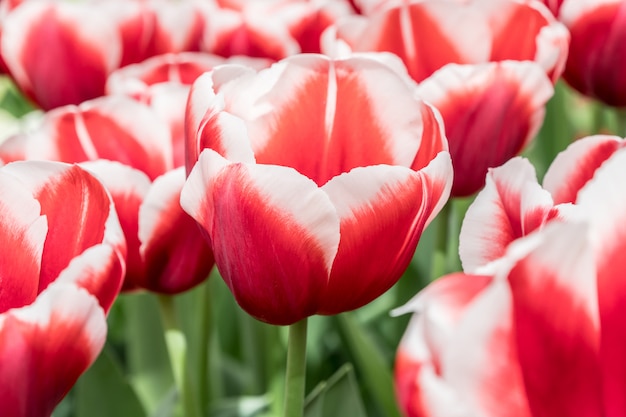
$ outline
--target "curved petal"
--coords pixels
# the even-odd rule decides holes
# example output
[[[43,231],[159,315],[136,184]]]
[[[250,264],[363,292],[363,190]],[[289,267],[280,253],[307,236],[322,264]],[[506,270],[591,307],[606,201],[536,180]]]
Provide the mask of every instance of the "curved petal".
[[[416,313],[411,320],[398,348],[395,367],[395,378],[396,390],[400,406],[409,417],[415,417],[427,415],[460,416],[472,415],[467,405],[444,378],[441,373],[441,361],[444,349],[455,349],[448,341],[456,330],[467,308],[492,282],[491,276],[473,276],[457,273],[442,277],[429,285],[404,307],[402,311],[412,311]]]
[[[554,92],[551,82],[539,66],[531,62],[506,61],[479,65],[447,65],[423,82],[418,89],[419,96],[433,104],[440,111],[446,127],[446,133],[455,170],[455,179],[452,194],[456,196],[465,196],[473,194],[483,186],[488,168],[499,166],[520,152],[539,131],[545,112],[545,105]]]
[[[442,148],[438,120],[427,114],[422,117],[425,104],[413,96],[410,84],[388,66],[376,60],[363,56],[335,60],[319,55],[301,55],[286,59],[266,70],[262,70],[251,82],[232,83],[229,90],[224,92],[227,110],[247,121],[250,140],[258,163],[292,166],[321,186],[333,177],[356,167],[380,164],[411,166],[423,141],[425,148]],[[394,101],[383,100],[390,95],[394,97]]]
[[[41,216],[41,206],[29,191],[18,181],[0,171],[0,211],[1,215],[0,228],[0,241],[3,247],[0,258],[0,270],[2,274],[0,278],[0,314],[11,308],[21,307],[34,301],[39,291],[39,279],[43,249],[47,231],[47,222],[45,217]]]
[[[591,219],[591,233],[597,268],[597,279],[601,328],[601,359],[604,379],[602,383],[606,406],[605,415],[618,415],[626,412],[626,401],[622,395],[626,386],[626,361],[623,354],[626,338],[623,329],[623,318],[626,313],[626,284],[623,278],[626,262],[623,255],[626,250],[626,228],[623,220],[626,208],[626,197],[623,192],[623,185],[626,180],[626,150],[619,150],[598,169],[595,175],[579,193],[578,205],[587,211]]]
[[[287,167],[229,163],[212,150],[206,149],[189,176],[181,195],[181,206],[209,233],[217,267],[240,305],[251,315],[272,324],[290,324],[315,313],[339,244],[339,219],[327,195],[310,180]]]
[[[151,186],[151,181],[143,172],[117,162],[105,160],[99,160],[80,164],[83,168],[94,174],[104,185],[111,195],[125,239],[127,248],[126,257],[126,271],[124,279],[123,290],[133,290],[145,279],[146,272],[144,262],[140,254],[140,241],[138,233],[139,227],[139,210]]]
[[[335,314],[357,308],[368,303],[386,291],[399,279],[411,260],[422,232],[427,223],[446,202],[449,194],[452,172],[449,156],[442,152],[425,170],[416,173],[408,168],[382,165],[354,169],[349,173],[333,178],[323,188],[335,206],[341,222],[340,233],[341,239],[328,284],[320,305],[319,314]]]
[[[341,20],[337,23],[336,34],[338,40],[346,42],[352,51],[389,51],[401,57],[414,80],[420,82],[447,63],[455,63],[484,62],[488,60],[491,46],[485,39],[491,39],[491,34],[483,13],[479,13],[472,7],[471,2],[446,2],[432,1],[406,2],[396,2],[388,7],[382,7],[368,17],[366,23],[356,24],[354,20]]]
[[[104,313],[97,300],[85,290],[66,284],[54,283],[41,293],[33,304],[19,309],[12,309],[0,315],[0,398],[4,414],[14,416],[35,417],[48,416],[74,384],[78,378],[93,362],[104,345],[106,334],[106,322]]]
[[[570,51],[563,77],[570,85],[582,93],[599,99],[612,106],[626,106],[626,79],[616,62],[622,62],[626,57],[623,46],[626,36],[626,5],[618,0],[599,0],[593,1],[581,0],[564,2],[560,12],[560,17],[567,26],[571,33],[571,42]]]
[[[213,254],[209,245],[197,224],[180,206],[180,194],[185,181],[185,173],[182,167],[155,179],[139,210],[139,238],[141,242],[140,252],[146,267],[146,274],[138,284],[142,287],[154,291],[171,294],[183,292],[202,282],[207,278],[214,263]]]
[[[69,104],[76,104],[103,95],[107,75],[118,65],[121,58],[121,41],[113,26],[101,16],[98,6],[69,2],[24,2],[7,16],[3,22],[2,43],[2,55],[9,69],[22,89],[45,110]]]
[[[188,175],[197,160],[203,148],[210,148],[232,161],[253,162],[254,156],[250,146],[245,125],[242,120],[224,111],[225,105],[223,94],[218,94],[213,90],[219,88],[240,77],[249,77],[255,74],[253,70],[239,66],[229,66],[199,76],[190,89],[185,116],[185,135],[186,139],[185,148],[186,155],[185,162],[186,170]]]
[[[570,202],[575,203],[579,192],[593,177],[597,169],[615,152],[626,144],[622,138],[616,136],[596,135],[580,139],[574,142],[565,150],[556,156],[545,175],[543,182],[544,188],[550,192],[556,204]]]
[[[514,241],[542,227],[549,221],[559,216],[559,208],[555,206],[549,193],[539,186],[533,166],[525,159],[518,157],[512,159],[502,166],[490,169],[487,175],[485,187],[478,195],[467,211],[462,226],[459,239],[459,252],[464,272],[474,273],[481,267],[504,256],[509,245]]]
[[[513,296],[513,308],[519,359],[521,364],[529,403],[533,416],[575,415],[580,416],[603,416],[600,368],[600,319],[598,315],[598,299],[593,251],[588,238],[586,225],[574,223],[552,223],[543,230],[537,240],[536,246],[516,263],[508,274],[508,278]]]
[[[111,198],[101,183],[81,167],[51,162],[38,161],[15,162],[3,168],[4,172],[14,176],[30,191],[41,204],[41,213],[47,217],[48,225],[48,233],[44,246],[39,287],[39,291],[45,289],[69,264],[71,260],[93,246],[103,243],[110,245],[123,259],[126,251],[126,245]],[[113,282],[113,286],[122,284]]]

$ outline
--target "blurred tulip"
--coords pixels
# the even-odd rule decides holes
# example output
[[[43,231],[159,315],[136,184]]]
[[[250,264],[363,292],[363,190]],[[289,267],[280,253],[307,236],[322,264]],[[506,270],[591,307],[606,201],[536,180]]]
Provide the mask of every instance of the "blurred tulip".
[[[128,246],[124,290],[142,288],[165,293],[175,293],[184,291],[204,280],[213,265],[213,257],[196,224],[180,207],[179,196],[184,180],[184,171],[173,171],[172,144],[167,125],[147,106],[124,96],[106,96],[74,106],[66,106],[48,112],[40,126],[29,133],[14,136],[0,145],[0,158],[6,162],[24,159],[43,159],[70,162],[97,161],[83,165],[101,179],[113,198]]]
[[[455,175],[452,196],[468,196],[482,188],[488,168],[499,166],[522,151],[536,135],[543,122],[546,102],[552,97],[554,91],[551,83],[539,65],[528,61],[504,61],[477,65],[446,65],[421,83],[418,88],[418,95],[433,105],[441,112],[446,128]]]
[[[0,145],[0,158],[5,162],[29,159],[53,160],[73,163],[99,159],[107,159],[120,162],[145,172],[152,180],[174,167],[170,138],[167,125],[161,120],[146,106],[126,97],[120,96],[107,96],[85,102],[78,106],[65,106],[46,113],[40,126],[30,132],[10,138]]]
[[[60,163],[27,161],[10,164],[0,169],[0,197],[3,210],[0,222],[0,236],[3,246],[3,275],[0,293],[0,399],[3,415],[33,417],[50,416],[53,410],[80,376],[96,358],[105,342],[106,328],[105,315],[120,290],[124,269],[125,243],[111,199],[101,183],[81,168]]]
[[[192,88],[187,109],[188,167],[191,171],[181,196],[181,206],[201,224],[210,238],[218,268],[239,304],[252,316],[273,324],[288,325],[313,314],[335,314],[365,305],[386,291],[398,280],[411,259],[422,231],[446,202],[452,181],[451,165],[438,112],[413,96],[410,80],[374,58],[363,57],[335,60],[319,55],[302,55],[288,58],[258,73],[240,66],[223,66],[199,78]],[[393,95],[393,102],[382,99]]]
[[[624,415],[626,403],[622,394],[626,385],[626,361],[623,356],[626,340],[623,334],[623,318],[626,301],[623,252],[626,248],[626,228],[622,227],[626,204],[626,194],[619,192],[626,178],[626,151],[620,147],[598,164],[599,142],[617,144],[616,140],[598,137],[585,140],[576,151],[566,150],[560,159],[577,160],[580,171],[595,165],[594,173],[578,191],[575,203],[551,207],[550,194],[538,187],[528,166],[515,159],[493,174],[491,189],[478,196],[471,214],[474,232],[481,228],[483,245],[498,245],[514,227],[524,236],[513,239],[489,264],[475,269],[480,276],[460,274],[445,277],[430,285],[402,310],[421,313],[414,317],[399,348],[396,369],[396,380],[399,399],[408,416],[453,415],[592,416]],[[556,162],[558,171],[562,174],[563,161]],[[507,205],[504,210],[493,209],[500,203]],[[587,158],[581,158],[581,149],[587,149]],[[500,201],[493,198],[498,191]]]
[[[103,2],[102,7],[106,12],[104,16],[119,32],[122,42],[122,55],[119,67],[141,62],[153,56],[169,53],[177,53],[187,51],[200,51],[207,14],[211,12],[212,8],[202,0],[187,0],[183,1],[157,0],[129,1],[125,0],[111,0]]]
[[[448,63],[474,64],[505,60],[534,61],[540,65],[552,81],[556,82],[563,70],[567,55],[569,36],[564,26],[558,22],[544,5],[536,1],[516,0],[470,0],[466,1],[448,0],[365,2],[368,6],[367,16],[356,16],[343,18],[324,32],[322,46],[323,52],[335,56],[340,56],[348,52],[377,51],[391,51],[402,59],[414,79],[420,82]]]
[[[626,41],[626,2],[619,0],[576,0],[572,1],[564,1],[561,8],[559,18],[569,28],[571,35],[571,42],[568,60],[563,77],[574,88],[584,94],[602,101],[613,106],[626,106],[626,77],[621,69],[626,59],[626,51],[623,46]]]
[[[600,167],[616,152],[625,146],[626,142],[619,137],[597,135],[578,140],[557,156],[544,177],[543,188],[539,185],[534,169],[527,160],[515,158],[500,167],[489,170],[485,187],[477,196],[474,202],[467,212],[461,230],[459,251],[464,271],[474,273],[503,256],[511,243],[543,227],[548,223],[555,220],[561,221],[575,216],[571,203],[578,204],[579,194],[593,178]]]
[[[7,66],[18,85],[26,95],[42,108],[46,110],[69,104],[77,104],[104,94],[105,81],[109,73],[119,65],[121,56],[121,40],[113,25],[102,16],[102,8],[96,3],[37,1],[25,1],[5,16],[3,22],[1,52]]]
[[[239,63],[251,66],[258,69],[269,66],[272,61],[265,59],[257,58],[239,57],[225,58],[210,54],[195,52],[182,52],[155,56],[140,63],[126,66],[115,71],[109,76],[106,87],[107,93],[112,95],[121,94],[129,96],[151,107],[161,120],[165,120],[170,128],[173,151],[173,161],[174,167],[182,166],[184,162],[184,118],[185,106],[191,85],[198,76],[218,65],[229,63]]]

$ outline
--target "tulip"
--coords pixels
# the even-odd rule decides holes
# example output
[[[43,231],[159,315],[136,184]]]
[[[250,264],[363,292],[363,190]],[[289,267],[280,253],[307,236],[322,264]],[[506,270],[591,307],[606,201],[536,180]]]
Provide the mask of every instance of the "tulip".
[[[598,169],[626,143],[623,139],[613,136],[596,135],[577,140],[557,156],[549,168],[544,178],[543,187],[538,183],[534,169],[526,159],[514,158],[501,167],[490,169],[486,179],[485,188],[479,193],[467,212],[461,230],[459,251],[464,271],[472,273],[503,256],[509,245],[517,239],[528,235],[555,220],[562,221],[576,215],[570,207],[578,202],[580,193],[595,175]]]
[[[541,227],[534,227],[555,212],[549,207],[549,193],[538,188],[526,169],[524,174],[514,176],[512,167],[493,175],[494,186],[505,192],[499,197],[509,207],[506,211],[521,210],[518,226],[530,225],[524,236],[515,239],[495,261],[475,271],[479,275],[457,274],[435,281],[406,306],[405,310],[420,312],[413,319],[400,345],[396,367],[396,384],[401,405],[408,416],[453,415],[591,416],[618,416],[626,413],[626,403],[622,394],[626,386],[626,361],[623,357],[626,341],[623,335],[623,320],[626,291],[623,278],[624,264],[622,253],[626,248],[626,235],[622,220],[626,207],[626,194],[619,192],[626,178],[626,150],[619,148],[596,167],[593,176],[578,190],[575,204],[567,204],[569,213],[558,221],[550,220]],[[502,235],[494,226],[498,220],[486,224],[482,241],[498,241]],[[518,173],[522,162],[513,162]],[[486,206],[477,200],[477,210]],[[583,143],[583,148],[598,149]]]
[[[128,290],[140,288],[168,294],[183,292],[206,279],[213,264],[212,254],[195,222],[180,208],[179,196],[184,180],[183,168],[175,172],[172,145],[167,124],[145,105],[123,96],[107,96],[85,102],[78,106],[65,106],[48,112],[40,125],[29,132],[12,137],[0,146],[0,158],[6,162],[24,159],[43,159],[85,163],[83,166],[99,178],[110,193],[118,213],[128,248],[126,260],[127,266],[123,289]]]
[[[3,242],[3,278],[0,293],[0,399],[3,415],[33,417],[49,416],[77,379],[93,362],[104,345],[106,334],[106,314],[120,289],[124,272],[125,243],[110,197],[100,182],[81,168],[60,163],[27,161],[10,164],[0,169],[0,198],[2,202],[2,218],[0,222],[0,238]]]
[[[200,77],[193,85],[188,104],[186,126],[189,176],[181,194],[181,205],[202,227],[210,239],[218,269],[240,306],[254,317],[272,324],[288,325],[315,314],[335,314],[363,306],[382,294],[398,280],[412,257],[421,233],[447,200],[452,180],[451,165],[439,116],[434,108],[413,97],[411,80],[376,58],[362,56],[335,60],[319,55],[298,55],[259,72],[236,66],[222,66]],[[384,98],[394,96],[392,103]]]
[[[547,102],[553,94],[552,84],[539,65],[528,61],[504,61],[473,65],[448,64],[421,83],[417,92],[420,97],[434,105],[441,112],[446,128],[455,174],[452,196],[468,196],[482,188],[488,168],[499,166],[522,151],[536,135],[543,121]]]
[[[621,70],[621,64],[626,58],[623,44],[626,40],[625,21],[626,4],[618,0],[607,0],[573,1],[564,1],[561,7],[559,18],[568,28],[571,34],[571,43],[567,63],[563,77],[572,87],[584,94],[602,101],[610,106],[626,106],[626,79]]]
[[[122,44],[122,55],[119,66],[123,67],[127,65],[141,62],[153,56],[188,51],[200,51],[208,13],[212,12],[211,8],[199,1],[191,0],[179,1],[159,0],[137,1],[114,0],[103,2],[104,17],[119,33]]]
[[[115,28],[107,19],[102,19],[102,6],[73,2],[25,1],[6,15],[3,22],[1,52],[10,73],[22,91],[39,106],[46,110],[69,104],[77,104],[104,94],[105,81],[109,73],[119,65],[121,56],[121,40]]]
[[[270,65],[271,60],[242,57],[225,58],[210,54],[195,52],[183,52],[177,54],[173,53],[155,56],[137,64],[129,65],[114,71],[108,78],[106,86],[107,94],[112,95],[126,95],[151,107],[161,120],[165,120],[169,126],[170,130],[173,149],[173,161],[174,167],[182,166],[184,162],[184,118],[185,106],[191,85],[198,76],[218,65],[229,63],[242,63],[259,69]]]
[[[554,83],[560,76],[566,61],[569,36],[564,26],[556,20],[544,5],[536,1],[514,0],[484,0],[456,1],[427,0],[423,1],[364,1],[367,16],[355,16],[343,18],[323,32],[322,49],[327,54],[342,56],[345,52],[387,51],[398,55],[405,64],[414,80],[420,82],[448,63],[464,64],[476,64],[502,60],[533,61],[539,64]]]

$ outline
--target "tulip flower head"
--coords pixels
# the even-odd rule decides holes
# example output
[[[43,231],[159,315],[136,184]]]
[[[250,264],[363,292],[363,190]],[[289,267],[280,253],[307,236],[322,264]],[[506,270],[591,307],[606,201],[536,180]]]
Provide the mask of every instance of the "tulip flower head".
[[[188,103],[186,127],[189,177],[181,195],[181,206],[205,229],[213,248],[218,269],[240,305],[253,316],[273,324],[291,324],[313,314],[335,314],[360,307],[378,297],[397,281],[412,257],[420,235],[448,198],[452,176],[447,144],[437,111],[413,96],[411,80],[376,58],[361,56],[335,60],[319,55],[301,55],[286,59],[259,73],[239,66],[223,66],[200,77],[193,86]]]
[[[100,182],[80,167],[58,163],[29,161],[10,164],[0,169],[0,202],[2,209],[0,232],[3,248],[0,293],[0,400],[3,416],[47,417],[79,377],[93,362],[104,345],[106,334],[106,315],[120,289],[124,273],[125,241],[110,197]]]
[[[626,152],[621,138],[597,136],[575,142],[555,160],[546,176],[543,190],[537,183],[532,167],[520,159],[514,159],[502,167],[491,171],[484,191],[480,193],[466,217],[461,235],[463,265],[466,272],[443,277],[426,288],[404,309],[416,312],[399,348],[396,366],[396,383],[399,400],[407,416],[462,415],[521,415],[525,416],[588,415],[623,415],[626,411],[623,393],[626,386],[626,361],[623,356],[626,340],[623,335],[623,318],[626,301],[623,252],[626,248],[626,231],[622,225],[626,204],[626,195],[620,191],[626,178]]]

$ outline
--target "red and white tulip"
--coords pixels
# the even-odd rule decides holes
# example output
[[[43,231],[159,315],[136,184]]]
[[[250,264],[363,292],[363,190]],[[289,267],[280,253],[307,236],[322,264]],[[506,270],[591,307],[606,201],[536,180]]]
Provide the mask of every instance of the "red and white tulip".
[[[390,288],[408,265],[422,231],[447,201],[452,180],[452,171],[445,137],[438,112],[414,96],[411,82],[378,60],[362,56],[335,60],[319,55],[302,55],[283,60],[268,69],[257,72],[240,66],[224,66],[200,77],[192,88],[187,110],[188,168],[191,172],[180,197],[182,206],[203,227],[210,239],[218,269],[240,305],[253,316],[270,323],[287,325],[314,314],[335,314],[365,305]],[[393,96],[391,103],[383,98]]]
[[[0,196],[2,208],[0,219],[0,238],[3,243],[2,269],[3,277],[0,295],[0,399],[4,414],[14,416],[48,416],[80,376],[96,358],[105,342],[106,330],[105,315],[121,288],[125,267],[124,260],[126,246],[112,201],[101,183],[80,167],[58,163],[29,161],[10,164],[0,169]]]

